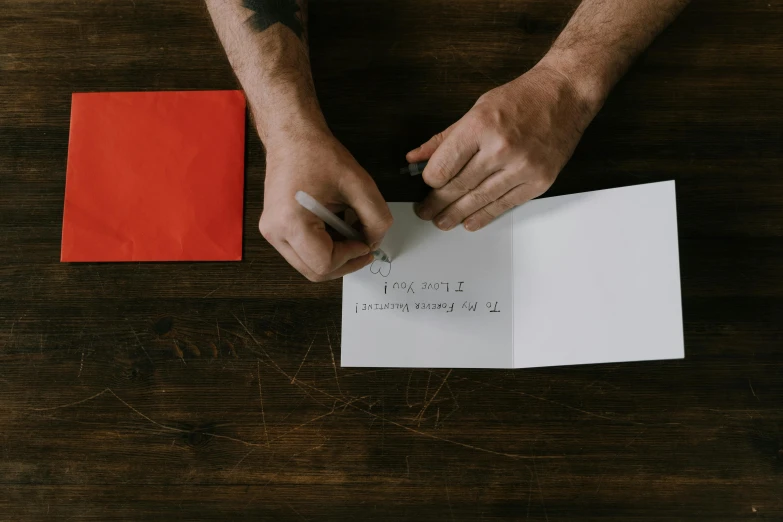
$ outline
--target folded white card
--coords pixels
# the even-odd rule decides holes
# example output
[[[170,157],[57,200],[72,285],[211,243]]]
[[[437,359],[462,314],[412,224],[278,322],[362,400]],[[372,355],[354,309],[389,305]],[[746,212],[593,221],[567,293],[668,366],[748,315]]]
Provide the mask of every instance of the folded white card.
[[[393,259],[392,264],[379,262],[344,278],[342,321],[342,366],[389,367],[509,368],[684,358],[675,193],[673,181],[540,199],[529,202],[504,215],[479,232],[466,232],[461,226],[445,233],[415,216],[411,203],[390,203],[395,221],[382,246]]]

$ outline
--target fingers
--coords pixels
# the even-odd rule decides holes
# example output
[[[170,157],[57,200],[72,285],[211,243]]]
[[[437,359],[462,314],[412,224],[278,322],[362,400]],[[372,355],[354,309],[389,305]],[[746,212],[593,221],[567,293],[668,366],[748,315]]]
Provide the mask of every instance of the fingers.
[[[275,226],[273,221],[263,215],[258,225],[262,234],[281,254],[290,264],[311,281],[317,282],[336,278],[364,267],[373,260],[367,245],[358,241],[333,241],[327,232],[323,223],[309,215],[295,216],[289,219],[285,226]]]
[[[475,231],[487,225],[497,217],[509,210],[530,200],[542,194],[545,190],[538,185],[525,183],[517,186],[512,189],[493,202],[483,207],[468,217],[464,222],[465,229],[469,231]]]
[[[416,208],[417,215],[423,220],[431,220],[444,209],[470,192],[484,181],[495,169],[490,166],[488,162],[490,158],[484,154],[478,153],[472,157],[462,169],[460,173],[441,188],[433,189],[427,196]],[[496,198],[511,189],[513,185],[508,187],[496,196]],[[445,230],[452,227],[445,228],[436,222],[436,225]],[[487,204],[493,200],[486,200],[483,205]],[[461,221],[453,223],[455,225]]]
[[[406,160],[410,163],[416,163],[422,161],[429,160],[432,155],[435,151],[450,133],[456,124],[452,124],[451,126],[442,132],[437,134],[421,146],[407,153]]]
[[[273,244],[290,265],[292,266],[309,280],[313,282],[321,282],[339,278],[358,270],[366,266],[372,262],[373,256],[369,254],[361,256],[351,259],[335,270],[326,274],[319,274],[312,270],[308,264],[304,262],[289,243],[283,241],[277,244]]]
[[[457,125],[437,148],[430,158],[422,174],[423,181],[433,188],[441,188],[453,178],[458,175],[463,168],[479,150],[479,144],[477,136],[465,125]]]
[[[339,189],[347,204],[357,215],[362,225],[365,238],[367,243],[376,247],[381,241],[393,223],[393,217],[387,204],[377,187],[370,178],[363,180],[345,176],[341,181]]]
[[[321,277],[327,276],[351,260],[369,253],[369,247],[362,242],[350,240],[340,241],[333,241],[325,229],[323,223],[314,223],[303,222],[296,224],[286,241],[312,272]]]
[[[443,230],[449,230],[461,223],[469,216],[481,209],[491,204],[519,185],[519,181],[507,171],[499,171],[490,175],[474,189],[461,196],[443,209],[433,220],[436,226]]]
[[[469,129],[464,120],[460,120],[441,133],[437,134],[419,148],[406,154],[406,160],[411,163],[427,160],[429,161],[422,174],[423,181],[434,188],[442,187],[460,172],[479,149],[477,136]]]

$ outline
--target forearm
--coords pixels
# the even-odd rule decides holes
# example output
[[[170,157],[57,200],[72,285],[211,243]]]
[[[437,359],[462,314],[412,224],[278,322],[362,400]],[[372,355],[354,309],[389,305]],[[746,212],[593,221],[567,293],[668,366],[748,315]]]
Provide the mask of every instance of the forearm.
[[[265,144],[279,135],[289,132],[300,132],[307,128],[327,129],[317,101],[313,84],[306,42],[306,0],[205,0],[219,37],[225,49],[230,62],[245,92],[260,135]]]
[[[583,0],[554,44],[541,63],[551,67],[566,77],[577,92],[585,111],[593,116],[601,107],[611,89],[627,70],[633,61],[678,14],[690,0]]]

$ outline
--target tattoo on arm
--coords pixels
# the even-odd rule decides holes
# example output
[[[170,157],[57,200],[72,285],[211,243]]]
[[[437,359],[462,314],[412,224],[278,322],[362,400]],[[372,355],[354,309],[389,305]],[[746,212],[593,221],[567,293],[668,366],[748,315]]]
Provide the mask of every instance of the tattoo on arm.
[[[302,20],[300,17],[301,10],[296,0],[243,0],[243,6],[253,12],[247,22],[255,31],[262,32],[277,23],[281,23],[291,29],[300,40],[304,32]]]

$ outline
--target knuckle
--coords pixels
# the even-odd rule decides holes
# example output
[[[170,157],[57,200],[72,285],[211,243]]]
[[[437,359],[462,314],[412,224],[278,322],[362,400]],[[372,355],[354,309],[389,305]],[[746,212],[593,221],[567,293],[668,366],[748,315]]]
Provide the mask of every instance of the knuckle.
[[[260,233],[265,239],[269,241],[273,233],[273,228],[270,224],[268,219],[265,218],[263,214],[259,220],[258,228]]]
[[[522,197],[518,195],[514,197],[504,198],[497,203],[501,213],[505,212],[513,208],[522,203]]]
[[[490,111],[480,106],[474,110],[469,123],[474,132],[480,132],[480,130],[486,127],[491,124],[492,119]]]
[[[472,188],[465,179],[461,176],[457,176],[450,181],[451,188],[456,192],[463,194],[468,192]]]
[[[483,122],[487,126],[498,127],[502,123],[503,119],[503,115],[501,111],[496,107],[488,107],[481,112]]]
[[[305,276],[310,282],[319,283],[325,281],[325,279],[323,276],[313,273],[311,274],[305,274]]]
[[[479,190],[475,190],[471,192],[471,197],[474,203],[478,206],[484,207],[490,204],[496,200],[492,196],[485,191]]]
[[[312,267],[311,267],[316,276],[321,277],[321,278],[329,274],[331,270],[330,269],[329,263],[323,260],[319,260],[314,262]]]
[[[496,213],[494,212],[492,207],[483,207],[477,214],[477,221],[482,225],[490,222],[496,217]],[[502,212],[500,205],[496,205],[497,211],[498,214]]]
[[[542,176],[538,176],[531,181],[531,187],[537,192],[542,193],[546,191],[551,185],[550,180]]]
[[[384,231],[386,231],[391,228],[394,222],[394,219],[390,211],[387,210],[379,219],[378,222],[378,227]]]
[[[498,154],[505,154],[511,152],[514,148],[514,144],[512,139],[508,135],[500,134],[496,139],[496,150]]]
[[[434,166],[428,171],[426,176],[424,180],[428,185],[434,188],[439,188],[448,182],[448,175],[444,167],[438,164]]]

